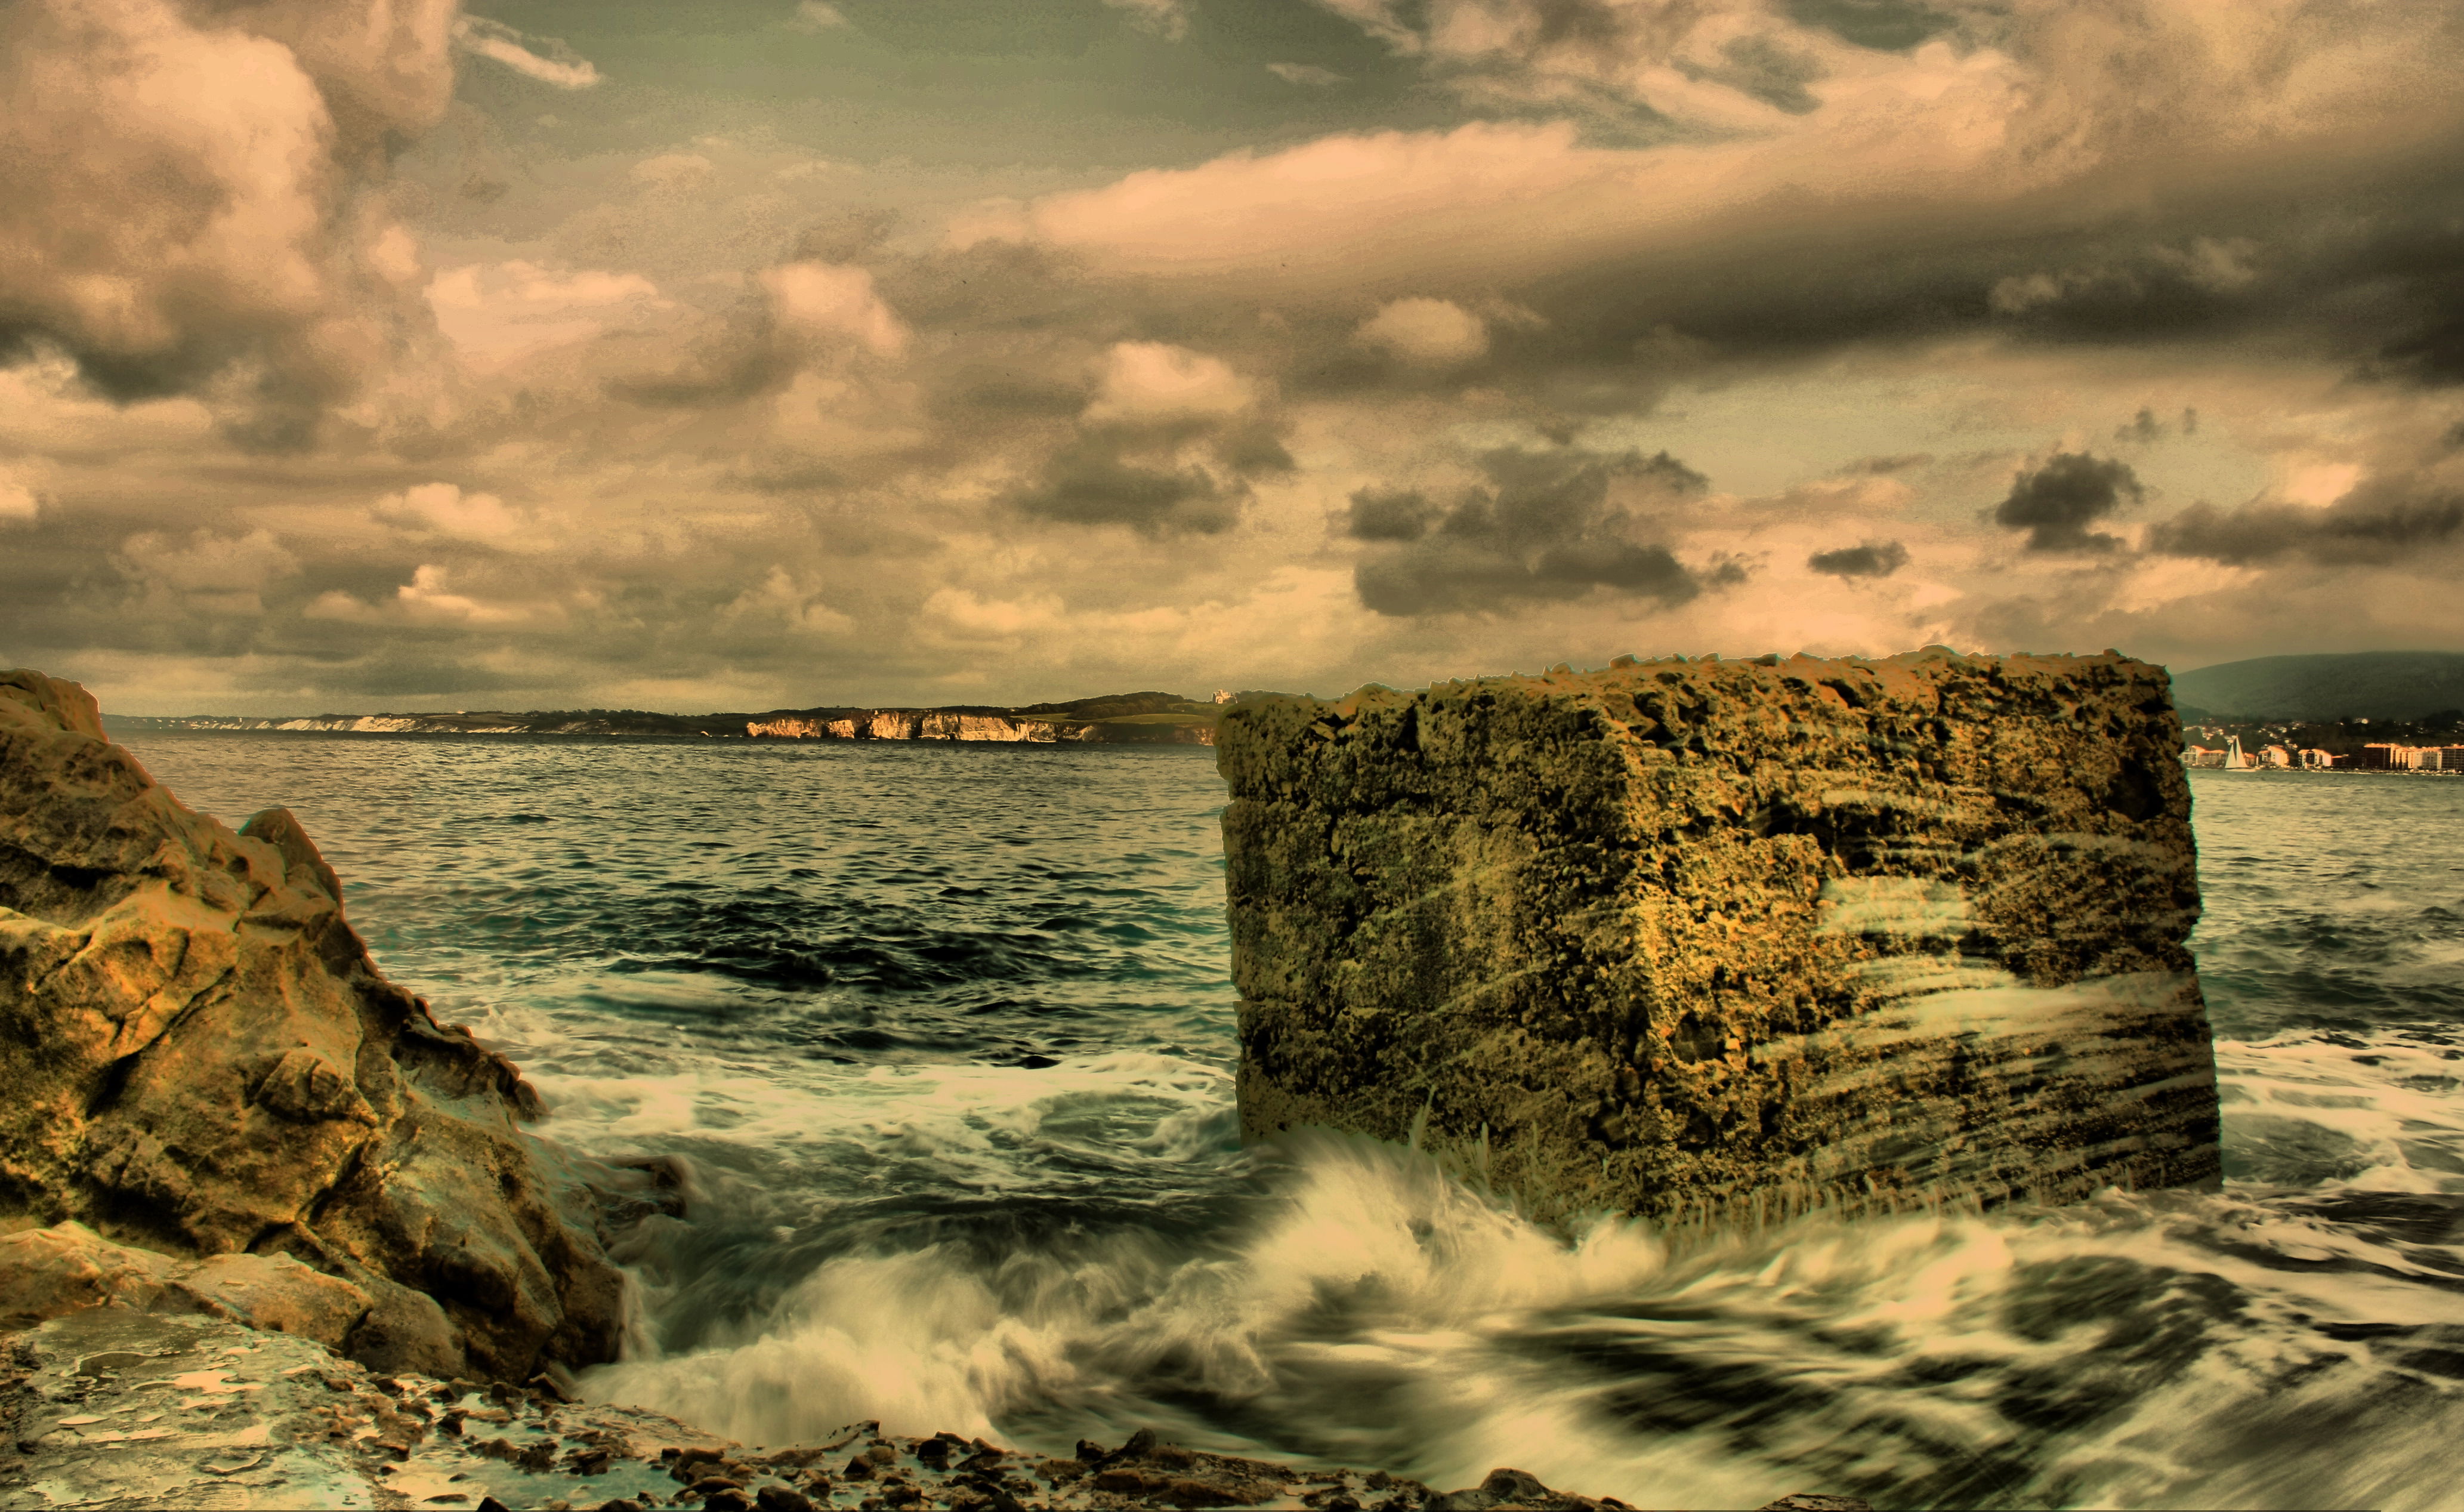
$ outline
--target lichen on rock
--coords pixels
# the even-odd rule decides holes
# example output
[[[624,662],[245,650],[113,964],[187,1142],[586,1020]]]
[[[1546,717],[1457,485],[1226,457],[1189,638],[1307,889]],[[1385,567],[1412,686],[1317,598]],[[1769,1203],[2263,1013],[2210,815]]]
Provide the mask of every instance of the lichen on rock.
[[[578,1367],[614,1356],[622,1282],[583,1211],[567,1212],[520,1120],[538,1115],[539,1099],[514,1067],[382,975],[343,915],[341,882],[287,810],[262,812],[237,831],[185,807],[103,734],[93,700],[77,686],[25,670],[0,672],[0,1220],[49,1226],[71,1220],[176,1259],[288,1255],[364,1299],[340,1344],[376,1368],[527,1379],[552,1362]]]
[[[1682,658],[1348,697],[1248,699],[1226,712],[1219,734],[1235,981],[1242,997],[1240,1102],[1246,1137],[1314,1124],[1426,1144],[1550,1216],[1601,1210],[1678,1216],[2077,1197],[2100,1188],[2208,1184],[2217,1179],[2217,1101],[2209,1025],[2186,938],[2199,911],[2188,793],[2165,671],[2117,655],[1971,657],[1935,648],[1883,661]]]

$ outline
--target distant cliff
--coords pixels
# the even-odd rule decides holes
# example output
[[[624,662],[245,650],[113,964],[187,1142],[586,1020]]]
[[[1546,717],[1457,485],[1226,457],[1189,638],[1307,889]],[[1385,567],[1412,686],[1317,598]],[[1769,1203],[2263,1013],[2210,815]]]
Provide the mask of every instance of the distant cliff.
[[[817,710],[759,716],[746,721],[746,733],[753,737],[865,740],[937,740],[1021,743],[1214,743],[1215,718],[1210,708],[1176,700],[1182,708],[1089,719],[1055,712],[903,709]]]
[[[635,711],[574,711],[335,713],[293,717],[220,715],[153,717],[106,715],[103,724],[113,733],[134,734],[166,732],[276,732],[451,735],[525,735],[994,741],[1008,743],[1212,743],[1218,707],[1164,692],[1136,692],[1026,706],[947,706],[936,708],[832,707],[683,715]]]

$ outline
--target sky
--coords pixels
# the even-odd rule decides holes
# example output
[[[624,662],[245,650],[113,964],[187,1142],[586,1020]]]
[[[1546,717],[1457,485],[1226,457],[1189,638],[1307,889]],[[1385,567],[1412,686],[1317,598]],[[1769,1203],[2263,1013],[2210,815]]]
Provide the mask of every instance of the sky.
[[[2439,0],[4,0],[0,54],[0,661],[80,680],[118,713],[1014,703],[1138,689],[1343,690],[1651,655],[2118,649],[2182,668],[2274,653],[2464,646],[2464,8]]]

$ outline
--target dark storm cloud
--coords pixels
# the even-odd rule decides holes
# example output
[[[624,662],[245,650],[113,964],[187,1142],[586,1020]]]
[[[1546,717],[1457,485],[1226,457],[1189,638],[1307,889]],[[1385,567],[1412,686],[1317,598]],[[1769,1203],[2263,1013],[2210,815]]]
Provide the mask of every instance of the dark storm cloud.
[[[1389,616],[1498,611],[1524,603],[1573,600],[1600,589],[1674,605],[1697,597],[1703,584],[1661,545],[1636,539],[1645,526],[1634,506],[1703,490],[1706,480],[1664,452],[1646,458],[1637,450],[1612,456],[1577,450],[1535,452],[1510,449],[1489,452],[1479,460],[1490,486],[1469,490],[1443,512],[1416,493],[1365,490],[1353,496],[1349,524],[1352,535],[1381,546],[1355,567],[1355,588],[1365,607]]]
[[[2366,483],[2323,509],[2259,501],[2226,512],[2202,501],[2151,528],[2149,548],[2170,555],[2204,558],[2233,565],[2262,564],[2299,556],[2328,564],[2390,563],[2429,547],[2442,545],[2464,534],[2464,494],[2445,489],[2412,489],[2400,479]]]
[[[2176,435],[2195,435],[2198,426],[2197,410],[2185,407],[2177,424],[2167,422],[2157,417],[2151,408],[2143,406],[2130,423],[2115,428],[2114,439],[2118,442],[2151,445]]]
[[[1235,524],[1247,490],[1216,477],[1201,466],[1179,467],[1130,461],[1105,437],[1083,437],[1051,456],[1034,484],[1014,497],[1016,507],[1029,515],[1081,525],[1124,525],[1151,535],[1220,534]]]
[[[2121,546],[2120,538],[2087,528],[2119,511],[2125,495],[2135,501],[2145,493],[2129,466],[2114,459],[2100,460],[2083,453],[2057,453],[2038,469],[2023,471],[2014,479],[2010,493],[1993,511],[1993,520],[2004,527],[2028,531],[2026,549],[2033,552],[2106,552]]]
[[[1932,463],[1935,459],[1931,452],[1912,452],[1865,457],[1854,462],[1844,471],[1877,476],[1885,476]]]
[[[1892,541],[1865,542],[1858,545],[1816,554],[1809,558],[1808,564],[1815,571],[1848,579],[1887,577],[1909,561],[1909,553],[1900,541]]]
[[[1907,51],[1957,25],[1951,17],[1903,0],[1786,0],[1785,12],[1799,25],[1825,30],[1852,44],[1879,51]]]
[[[1412,541],[1425,536],[1441,512],[1422,492],[1366,488],[1352,494],[1346,531],[1353,538],[1368,541]]]
[[[1805,87],[1823,78],[1825,71],[1815,62],[1758,35],[1735,38],[1723,49],[1727,66],[1706,72],[1704,77],[1740,91],[1793,115],[1810,114],[1820,102]]]

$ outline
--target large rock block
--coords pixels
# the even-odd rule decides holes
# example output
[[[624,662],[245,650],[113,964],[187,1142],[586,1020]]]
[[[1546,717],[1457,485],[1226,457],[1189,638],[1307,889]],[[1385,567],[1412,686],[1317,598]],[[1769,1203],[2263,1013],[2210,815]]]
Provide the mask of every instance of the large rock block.
[[[621,1280],[593,1231],[566,1221],[532,1142],[516,1126],[539,1106],[515,1068],[382,975],[341,913],[340,882],[286,810],[266,811],[237,832],[184,807],[104,733],[84,690],[28,671],[0,671],[0,1218],[84,1222],[106,1236],[182,1257],[288,1254],[360,1289],[366,1301],[346,1347],[380,1367],[527,1378],[551,1361],[578,1366],[612,1358],[620,1327]]]
[[[1235,980],[1242,997],[1239,1101],[1246,1137],[1318,1124],[1451,1150],[1543,1216],[1603,1209],[1675,1217],[1963,1201],[2069,1200],[2098,1189],[2209,1184],[2218,1179],[2217,1098],[2206,1008],[2185,939],[2199,913],[2189,795],[2165,670],[2115,655],[1969,657],[1937,648],[1881,661],[1675,659],[1318,700],[1252,700],[1226,712],[1219,734]]]

